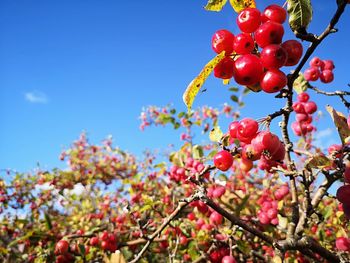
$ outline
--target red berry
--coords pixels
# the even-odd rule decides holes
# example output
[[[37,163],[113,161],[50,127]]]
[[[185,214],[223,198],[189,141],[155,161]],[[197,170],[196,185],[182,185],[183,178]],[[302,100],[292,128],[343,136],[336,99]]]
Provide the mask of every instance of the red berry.
[[[304,106],[305,112],[309,114],[312,114],[317,111],[317,107],[316,103],[312,101],[309,101],[305,103]]]
[[[297,113],[296,116],[296,121],[301,122],[307,121],[308,120],[308,116],[310,115],[303,113]]]
[[[255,33],[255,40],[258,45],[262,48],[266,47],[267,45],[274,44],[281,44],[284,33],[284,29],[282,25],[278,23],[271,21],[267,21],[259,27]]]
[[[89,240],[91,241],[89,242],[91,246],[98,246],[99,242],[99,238],[97,237],[93,237]]]
[[[294,102],[292,106],[293,110],[297,113],[305,113],[305,111],[303,103],[299,102]]]
[[[254,148],[254,144],[246,144],[242,149],[241,156],[242,154],[242,159],[244,159],[254,161],[259,160],[261,156],[262,150],[259,149],[261,148],[255,147]]]
[[[241,31],[245,33],[253,33],[260,26],[261,22],[261,16],[260,11],[256,8],[245,8],[245,9],[241,11],[238,15],[237,20],[237,24]]]
[[[302,47],[301,43],[295,40],[289,40],[284,42],[283,42],[281,46],[284,48],[288,55],[287,61],[285,65],[286,66],[292,66],[296,65],[299,61],[302,55],[303,51],[303,47]]]
[[[246,33],[242,33],[237,35],[236,35],[233,43],[233,47],[235,52],[242,55],[251,53],[254,49],[254,41],[251,35]]]
[[[266,225],[270,223],[270,219],[267,214],[267,213],[261,211],[258,215],[259,220],[261,224]]]
[[[330,70],[323,70],[320,75],[320,78],[321,82],[325,83],[329,83],[333,81],[334,79],[334,75],[332,71]]]
[[[55,254],[63,254],[67,253],[69,248],[69,244],[67,240],[61,240],[59,241],[58,241],[55,247]]]
[[[233,53],[233,46],[234,36],[230,31],[224,29],[216,31],[212,38],[212,47],[215,52],[219,54],[220,53],[224,50],[226,55],[231,55],[229,54]]]
[[[234,77],[236,82],[241,85],[253,85],[259,82],[263,73],[263,67],[260,58],[255,55],[249,54],[247,54],[240,57],[235,61],[234,72]]]
[[[271,70],[266,71],[263,76],[261,82],[260,80],[260,85],[263,91],[267,92],[268,93],[274,93],[280,91],[281,89],[287,85],[287,78],[285,74],[281,71],[277,69],[269,69]]]
[[[312,67],[321,68],[323,65],[324,67],[324,62],[318,57],[313,57],[310,61],[309,65]]]
[[[284,160],[286,151],[285,150],[285,145],[281,142],[276,152],[272,154],[271,159],[277,161],[282,161]]]
[[[234,64],[234,60],[233,59],[229,57],[224,57],[214,68],[214,76],[218,78],[225,79],[229,79],[233,77]]]
[[[348,238],[342,237],[340,237],[336,239],[336,248],[339,250],[345,251],[349,251],[350,249],[350,242]]]
[[[231,154],[228,151],[222,150],[215,155],[213,160],[216,167],[217,168],[222,171],[226,171],[232,166],[233,162],[233,158]]]
[[[230,123],[229,127],[229,131],[231,138],[237,138],[237,132],[239,124],[239,121],[234,121]]]
[[[314,67],[311,67],[309,68],[304,71],[304,78],[308,81],[317,81],[320,76],[320,72],[318,68]]]
[[[322,67],[321,66],[321,70],[333,70],[335,68],[334,64],[332,60],[323,60],[324,63]]]
[[[228,256],[225,256],[222,258],[221,263],[236,263],[236,261],[232,256],[226,255]]]
[[[255,136],[258,130],[259,126],[258,122],[253,119],[249,118],[245,118],[240,121],[238,126],[237,133],[242,136],[245,137],[249,138]]]
[[[273,68],[277,68],[277,69],[285,65],[285,64],[287,60],[287,53],[280,45],[272,44],[267,46],[261,51],[260,57],[264,67],[268,69]]]
[[[215,225],[219,225],[222,224],[223,218],[223,216],[217,212],[215,211],[213,212],[212,212],[209,218],[210,223]]]
[[[262,14],[262,21],[265,22],[269,20],[276,22],[281,24],[285,22],[287,14],[286,10],[282,7],[278,5],[274,4],[272,4],[265,8],[264,12]]]
[[[294,135],[301,136],[307,134],[308,130],[307,129],[307,125],[305,123],[293,122],[291,126],[293,131],[296,134]]]
[[[342,185],[337,191],[336,196],[339,201],[339,202],[344,203],[349,205],[350,203],[350,185]]]
[[[306,102],[308,101],[310,97],[308,93],[304,92],[303,92],[299,94],[298,94],[297,98],[299,102]]]
[[[346,183],[350,183],[350,167],[348,166],[345,167],[344,175],[344,179]]]
[[[243,172],[247,172],[250,171],[253,167],[253,161],[245,159],[241,159],[240,164],[239,162],[239,167]]]

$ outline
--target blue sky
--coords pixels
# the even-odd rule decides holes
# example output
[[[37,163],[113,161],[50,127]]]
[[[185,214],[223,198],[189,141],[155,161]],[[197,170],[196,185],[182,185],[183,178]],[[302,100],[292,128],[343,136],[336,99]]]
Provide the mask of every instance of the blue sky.
[[[206,1],[146,1],[38,0],[23,1],[13,0],[2,0],[0,7],[0,168],[12,168],[23,172],[35,167],[38,161],[45,168],[61,167],[62,163],[58,159],[58,154],[85,130],[93,142],[98,143],[108,135],[113,135],[115,144],[126,150],[139,154],[146,148],[165,148],[168,144],[179,142],[179,134],[169,129],[153,128],[140,132],[138,116],[143,106],[174,104],[179,110],[185,110],[182,100],[182,94],[188,83],[214,55],[210,43],[212,34],[219,29],[226,28],[237,34],[238,30],[235,24],[236,15],[228,5],[221,14],[203,10]],[[333,35],[323,43],[315,54],[324,59],[333,59],[336,65],[335,80],[331,85],[317,85],[325,90],[346,89],[350,79],[347,73],[349,57],[346,52],[349,42],[350,29],[348,25],[349,9],[339,23],[339,33]],[[268,94],[250,94],[246,99],[247,107],[242,111],[245,116],[260,118],[277,109],[283,104]],[[228,101],[230,94],[220,81],[211,77],[206,84],[207,92],[196,99],[195,106],[206,105],[219,106]],[[319,33],[325,27],[336,7],[328,0],[314,1],[314,18],[310,28],[310,32]],[[321,97],[311,93],[312,99],[318,101],[322,108],[327,103],[333,104],[337,109],[345,111],[339,100]],[[338,141],[333,132],[325,129],[331,124],[326,118],[318,127],[325,135],[324,141]],[[272,1],[258,1],[258,7],[262,9]],[[292,37],[287,25],[284,40]],[[285,1],[274,1],[281,4]]]

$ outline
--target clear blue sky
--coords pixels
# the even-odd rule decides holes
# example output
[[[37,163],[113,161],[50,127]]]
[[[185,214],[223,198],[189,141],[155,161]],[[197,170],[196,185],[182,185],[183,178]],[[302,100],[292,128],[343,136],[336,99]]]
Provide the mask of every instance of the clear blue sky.
[[[153,128],[142,132],[138,129],[139,123],[138,116],[143,106],[173,104],[183,111],[182,94],[188,83],[214,55],[210,43],[212,34],[218,29],[225,28],[237,33],[235,22],[236,15],[228,5],[222,13],[206,12],[203,7],[207,1],[154,1],[30,0],[26,1],[2,0],[0,6],[0,168],[10,168],[25,171],[35,167],[38,160],[45,169],[63,165],[58,159],[58,154],[85,130],[93,142],[98,143],[109,134],[113,135],[116,145],[137,154],[146,148],[164,148],[167,144],[180,141],[178,134],[169,129]],[[333,59],[336,65],[335,75],[336,79],[332,85],[318,87],[330,90],[334,88],[346,89],[350,79],[348,74],[349,56],[346,50],[349,46],[349,9],[339,24],[340,32],[326,40],[315,54],[324,59]],[[270,95],[261,94],[251,95],[247,97],[244,114],[255,118],[262,117],[278,108],[282,104]],[[210,78],[206,85],[207,91],[196,100],[195,106],[205,105],[218,106],[229,100],[229,93],[219,80]],[[335,1],[321,0],[314,2],[314,19],[309,30],[318,34],[324,28],[335,9]],[[340,110],[345,111],[338,100],[322,99],[321,104],[332,103]],[[259,8],[263,8],[272,1],[257,1]],[[291,37],[290,29],[286,26],[285,40]],[[320,124],[320,130],[326,129],[327,121]],[[314,100],[320,100],[320,96],[312,95]],[[283,5],[284,0],[275,2]]]

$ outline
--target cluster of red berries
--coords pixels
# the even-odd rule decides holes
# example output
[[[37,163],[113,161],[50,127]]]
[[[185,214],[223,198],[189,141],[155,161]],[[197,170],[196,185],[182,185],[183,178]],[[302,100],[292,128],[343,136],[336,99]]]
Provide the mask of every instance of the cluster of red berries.
[[[313,121],[312,114],[317,111],[317,106],[315,102],[309,100],[310,98],[309,94],[305,92],[301,92],[303,93],[298,94],[297,99],[298,101],[293,103],[293,110],[295,111],[296,115],[296,121],[291,124],[292,129],[295,135],[299,136],[303,136],[309,133],[310,133],[316,129],[312,124],[312,119]]]
[[[188,175],[192,175],[198,173],[200,173],[204,168],[205,167],[203,163],[190,157],[186,159],[185,167],[180,167],[175,165],[170,168],[170,171],[169,175],[170,179],[176,182],[186,182]],[[204,175],[205,179],[208,175],[209,177],[209,172],[208,174]]]
[[[304,78],[308,81],[316,81],[319,79],[324,83],[328,83],[332,82],[334,78],[333,69],[335,68],[334,64],[332,60],[322,60],[317,57],[315,57],[311,59],[310,64],[309,62],[310,67],[304,71]]]
[[[72,254],[69,253],[69,244],[67,240],[61,239],[63,240],[58,241],[56,244],[54,252],[56,256],[56,263],[65,263],[74,262],[74,258]]]
[[[117,249],[117,242],[116,237],[113,233],[109,233],[106,231],[105,231],[101,233],[100,237],[94,236],[96,237],[91,237],[89,242],[91,246],[96,247],[100,246],[101,248],[102,249],[106,251],[115,252]]]
[[[219,78],[225,79],[229,79],[233,77],[238,84],[248,86],[260,85],[262,90],[268,93],[274,93],[280,91],[287,83],[287,76],[279,69],[283,66],[292,66],[298,64],[303,52],[303,48],[299,41],[293,40],[289,40],[282,43],[284,32],[283,24],[286,19],[287,14],[284,8],[274,4],[267,7],[262,13],[256,8],[246,8],[239,13],[237,19],[237,24],[242,33],[235,36],[228,30],[220,30],[216,32],[212,38],[212,48],[217,53],[225,52],[225,58],[221,60],[214,69],[214,75]],[[262,49],[260,55],[256,45]]]

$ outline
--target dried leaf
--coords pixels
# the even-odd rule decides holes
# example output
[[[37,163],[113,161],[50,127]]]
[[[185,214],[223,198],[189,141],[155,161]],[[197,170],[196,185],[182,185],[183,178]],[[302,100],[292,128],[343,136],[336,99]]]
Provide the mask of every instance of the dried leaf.
[[[315,155],[308,159],[305,163],[305,167],[309,169],[314,168],[318,168],[320,169],[328,166],[332,164],[332,161],[324,155],[322,154],[317,154],[319,155]]]
[[[312,19],[312,10],[311,1],[309,0],[287,0],[288,5],[287,7],[287,11],[289,15],[289,24],[292,31],[297,32],[302,32],[300,33],[306,32],[306,29]]]
[[[301,73],[299,73],[299,75],[295,80],[293,84],[293,89],[299,94],[307,90],[308,86],[308,82],[305,79],[303,74]]]
[[[242,10],[248,7],[252,7],[255,8],[256,6],[256,4],[254,0],[230,0],[230,3],[234,10],[238,13]]]
[[[208,62],[197,77],[193,80],[191,82],[188,86],[183,95],[183,100],[188,109],[188,111],[190,111],[194,100],[198,93],[200,89],[214,68],[224,57],[225,56],[225,52],[223,51],[215,57],[209,62]]]
[[[260,92],[262,90],[261,87],[259,83],[257,83],[257,84],[249,86],[246,86],[247,89],[254,92]]]
[[[338,112],[332,107],[328,105],[326,108],[327,110],[330,114],[337,129],[341,139],[343,145],[345,144],[348,139],[348,138],[350,135],[350,130],[347,124],[347,119],[343,113],[339,112]]]
[[[204,8],[209,11],[217,11],[215,12],[221,11],[224,5],[226,4],[227,0],[208,0],[207,4]]]

